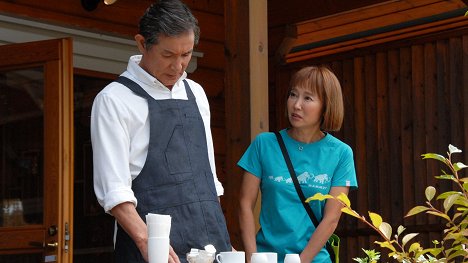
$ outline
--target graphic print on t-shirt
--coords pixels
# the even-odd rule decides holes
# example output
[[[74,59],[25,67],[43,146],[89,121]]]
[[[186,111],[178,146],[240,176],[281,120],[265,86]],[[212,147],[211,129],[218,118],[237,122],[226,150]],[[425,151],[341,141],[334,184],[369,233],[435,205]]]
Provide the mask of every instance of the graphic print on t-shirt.
[[[330,182],[331,178],[325,173],[326,174],[321,174],[315,175],[308,172],[305,172],[297,176],[298,181],[301,185],[305,187],[316,188],[322,189],[326,187],[325,185]],[[277,183],[282,183],[291,184],[293,183],[292,178],[288,177],[289,178],[285,178],[282,176],[268,176],[268,179]]]

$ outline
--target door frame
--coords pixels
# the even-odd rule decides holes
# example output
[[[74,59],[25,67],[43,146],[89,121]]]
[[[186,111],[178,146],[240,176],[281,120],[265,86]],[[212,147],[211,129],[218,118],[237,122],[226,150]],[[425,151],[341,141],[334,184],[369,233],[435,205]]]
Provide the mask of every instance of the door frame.
[[[0,253],[8,254],[18,254],[44,251],[44,258],[52,259],[56,256],[53,262],[70,263],[73,259],[73,184],[74,170],[73,87],[73,46],[71,38],[56,39],[0,46],[0,69],[9,70],[42,66],[44,70],[44,158],[43,162],[44,186],[44,210],[43,225],[36,225],[16,227],[0,228],[0,244],[6,243],[9,239],[22,241],[6,249],[0,248]],[[53,225],[57,226],[57,235],[48,235],[48,228]],[[36,241],[42,242],[43,248],[38,248]],[[34,238],[42,238],[43,240],[30,240]],[[46,244],[52,244],[49,248]],[[57,246],[53,247],[56,241]],[[34,241],[36,245],[30,243]]]

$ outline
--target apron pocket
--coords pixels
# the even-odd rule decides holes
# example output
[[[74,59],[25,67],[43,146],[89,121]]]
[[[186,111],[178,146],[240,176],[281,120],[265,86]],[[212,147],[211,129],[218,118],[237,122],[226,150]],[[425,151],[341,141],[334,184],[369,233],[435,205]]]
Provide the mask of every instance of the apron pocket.
[[[191,168],[189,155],[188,151],[184,137],[184,133],[183,128],[180,124],[174,127],[173,132],[166,149],[165,152],[166,161],[170,174],[174,174],[187,173],[191,172]]]
[[[186,123],[190,129],[188,136],[190,140],[191,144],[197,147],[206,147],[206,137],[204,123],[202,118],[199,114],[197,115],[185,114],[185,117]]]

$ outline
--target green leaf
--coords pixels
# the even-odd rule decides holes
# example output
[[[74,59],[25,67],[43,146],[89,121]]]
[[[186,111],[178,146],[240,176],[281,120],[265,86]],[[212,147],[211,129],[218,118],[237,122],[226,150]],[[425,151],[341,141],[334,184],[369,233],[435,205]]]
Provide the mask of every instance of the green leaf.
[[[413,208],[404,216],[407,217],[412,216],[428,210],[430,209],[424,206],[417,206]]]
[[[418,251],[421,247],[419,243],[417,242],[416,242],[412,244],[411,245],[409,249],[409,252],[413,252]]]
[[[355,211],[347,207],[343,207],[341,210],[342,212],[357,218],[360,219],[361,219],[361,216]]]
[[[448,149],[449,147],[449,152],[450,154],[455,153],[460,153],[463,151],[454,146],[450,144],[449,143]]]
[[[383,222],[382,222],[379,227],[379,229],[384,235],[388,240],[390,240],[392,235],[392,229],[391,225],[387,224],[389,223]]]
[[[402,234],[400,233],[403,233],[406,228],[401,225],[397,228],[397,234],[398,236]]]
[[[405,246],[407,242],[419,234],[417,233],[412,233],[405,235],[402,240],[402,242],[403,248]]]
[[[449,180],[453,180],[455,177],[453,175],[449,174],[443,174],[445,175],[436,176],[434,177],[438,179]]]
[[[425,249],[420,252],[420,254],[424,254],[428,253],[432,254],[432,255],[437,257],[443,250],[443,248],[427,248],[429,249]]]
[[[458,171],[467,167],[466,165],[460,162],[456,162],[458,163],[453,164],[455,171]]]
[[[425,191],[426,199],[429,201],[431,201],[435,195],[436,194],[436,190],[435,187],[431,186],[428,186]]]
[[[460,194],[462,193],[455,191],[446,191],[448,192],[441,193],[437,198],[437,200],[441,200],[445,199],[454,194],[462,195]]]
[[[347,205],[345,206],[351,207],[351,204],[349,199],[347,195],[343,193],[339,193],[341,194],[338,197],[337,195],[337,199],[341,201],[345,204]]]
[[[320,193],[315,194],[314,196],[307,198],[305,202],[309,202],[313,200],[324,201],[322,200],[333,198],[333,196],[329,195],[324,195]]]
[[[383,222],[382,217],[378,214],[371,212],[369,212],[369,216],[371,220],[373,225],[377,228],[379,228],[382,222]]]
[[[457,249],[456,251],[455,249],[455,252],[450,254],[447,258],[448,262],[452,262],[454,261],[453,259],[457,257],[463,257],[467,255],[467,252],[465,250],[461,249]]]
[[[447,220],[447,221],[451,221],[450,220],[449,216],[443,213],[438,212],[434,211],[428,211],[425,213],[431,214],[436,216],[441,217]]]
[[[465,192],[468,192],[468,182],[464,182],[463,185],[462,185]]]
[[[444,206],[445,212],[448,212],[450,209],[460,196],[458,193],[457,194],[453,194],[449,196],[445,199],[443,204]]]
[[[375,241],[375,243],[381,245],[379,246],[387,248],[394,252],[397,250],[395,248],[390,242],[386,241],[383,242]]]
[[[374,249],[370,250],[364,250],[363,248],[363,250],[367,256],[369,258],[370,262],[376,262],[376,260],[380,259],[380,252],[376,252]]]
[[[445,163],[445,159],[446,160],[444,156],[438,154],[432,153],[425,153],[427,154],[422,154],[423,159],[433,159],[438,160]]]

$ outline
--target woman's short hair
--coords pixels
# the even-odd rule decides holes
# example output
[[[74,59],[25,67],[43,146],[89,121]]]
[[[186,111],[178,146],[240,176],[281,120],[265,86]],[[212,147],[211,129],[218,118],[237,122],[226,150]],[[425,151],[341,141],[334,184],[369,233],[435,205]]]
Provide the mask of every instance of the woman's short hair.
[[[194,44],[197,45],[200,37],[200,29],[198,25],[198,20],[193,15],[189,8],[185,4],[178,0],[158,0],[148,8],[140,19],[139,24],[139,32],[145,39],[145,47],[147,50],[152,46],[159,43],[159,38],[161,35],[171,37],[180,35],[193,30],[195,38]]]
[[[317,95],[323,103],[323,112],[321,129],[325,131],[337,131],[341,128],[344,116],[344,109],[342,93],[340,82],[332,71],[327,66],[309,66],[301,69],[294,74],[290,82],[289,91],[294,87],[301,87],[309,89],[312,93]]]

